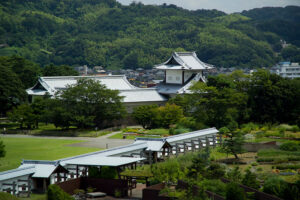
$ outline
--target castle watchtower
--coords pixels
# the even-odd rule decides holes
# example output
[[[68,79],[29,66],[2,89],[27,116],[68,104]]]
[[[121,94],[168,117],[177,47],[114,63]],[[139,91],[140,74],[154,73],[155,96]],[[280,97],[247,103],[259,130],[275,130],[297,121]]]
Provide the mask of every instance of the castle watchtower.
[[[170,96],[181,93],[186,93],[191,85],[193,81],[201,81],[205,82],[205,77],[204,79],[203,72],[213,68],[213,66],[200,61],[195,52],[174,52],[170,58],[165,62],[161,64],[155,66],[156,69],[163,70],[165,71],[165,76],[163,81],[157,86],[159,93],[168,95]]]

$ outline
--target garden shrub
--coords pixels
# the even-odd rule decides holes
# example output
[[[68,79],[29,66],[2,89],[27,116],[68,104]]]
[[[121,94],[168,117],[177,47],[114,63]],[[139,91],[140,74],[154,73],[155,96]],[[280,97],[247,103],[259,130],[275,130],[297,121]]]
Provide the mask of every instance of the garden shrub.
[[[204,174],[204,178],[205,177],[209,179],[218,179],[224,176],[225,175],[225,171],[224,166],[223,168],[220,164],[216,163],[211,163]]]
[[[300,169],[300,164],[281,164],[283,165],[278,165],[274,166],[275,168],[280,170],[289,169]]]
[[[246,200],[246,197],[244,192],[242,188],[240,188],[238,184],[231,182],[226,185],[226,198],[224,199],[229,200]]]
[[[241,127],[241,131],[244,133],[250,133],[251,131],[255,131],[259,130],[259,125],[256,124],[252,122],[246,124],[243,124]]]
[[[272,177],[268,177],[265,181],[263,189],[263,192],[280,197],[283,197],[284,193],[284,192],[288,186],[288,185],[283,179],[278,176],[270,176]]]
[[[259,182],[257,180],[256,174],[251,172],[248,168],[246,171],[246,173],[242,181],[242,185],[243,184],[249,187],[256,189],[258,189],[260,186]]]
[[[300,145],[293,142],[287,142],[285,143],[284,143],[280,145],[280,149],[286,151],[296,151],[300,150]]]
[[[204,187],[205,189],[206,190],[207,190],[222,196],[225,197],[226,195],[226,184],[220,180],[218,179],[212,179],[210,180],[206,179],[201,182],[201,186],[199,187]]]
[[[47,192],[47,200],[73,200],[75,199],[61,189],[58,185],[53,184],[49,186]]]
[[[234,167],[234,169],[229,169],[229,170],[226,175],[226,177],[230,180],[234,182],[240,183],[242,179],[242,174],[239,168],[239,166],[235,166],[237,167]]]
[[[259,131],[255,133],[255,137],[258,138],[266,137],[265,136],[265,131]]]
[[[292,130],[292,132],[296,132],[300,131],[300,128],[296,125],[292,126],[291,132]]]
[[[263,189],[264,192],[277,196],[283,199],[294,200],[298,200],[300,195],[300,182],[299,180],[294,184],[293,185],[289,184],[283,180],[283,179],[278,176],[270,176],[265,182]]]

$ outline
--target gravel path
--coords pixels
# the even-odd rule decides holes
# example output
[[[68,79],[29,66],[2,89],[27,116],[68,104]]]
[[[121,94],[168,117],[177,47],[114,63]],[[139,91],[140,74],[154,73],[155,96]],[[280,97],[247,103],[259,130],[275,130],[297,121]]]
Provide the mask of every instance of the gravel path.
[[[53,139],[73,140],[81,140],[86,142],[82,142],[69,145],[67,146],[87,147],[91,147],[105,149],[110,148],[131,144],[135,141],[134,140],[120,139],[110,139],[107,137],[109,137],[120,132],[114,132],[109,134],[95,138],[91,137],[68,137],[48,136],[35,136],[29,135],[9,134],[0,134],[0,139],[1,137],[20,138],[34,138]]]

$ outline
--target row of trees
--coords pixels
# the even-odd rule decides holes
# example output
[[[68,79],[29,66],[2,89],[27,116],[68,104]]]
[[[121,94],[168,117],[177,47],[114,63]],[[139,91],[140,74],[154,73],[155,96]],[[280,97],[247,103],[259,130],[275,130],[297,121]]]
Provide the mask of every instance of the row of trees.
[[[110,125],[115,120],[123,118],[126,113],[126,111],[121,101],[123,97],[119,96],[119,91],[108,89],[97,81],[85,79],[81,79],[74,85],[70,86],[66,89],[56,94],[54,99],[50,98],[46,96],[42,98],[36,98],[32,104],[23,104],[13,109],[8,115],[11,120],[19,123],[21,129],[25,127],[29,129],[38,127],[39,122],[52,123],[57,127],[61,127],[67,129],[71,126],[75,126],[78,128],[85,128],[93,126],[102,127]]]
[[[210,127],[214,126],[220,128],[225,126],[233,131],[240,124],[251,122],[264,123],[281,123],[300,124],[300,102],[297,100],[300,99],[300,79],[286,79],[281,77],[266,70],[259,70],[250,75],[245,75],[240,71],[236,71],[229,75],[221,75],[209,77],[207,84],[201,83],[197,83],[192,87],[193,94],[179,95],[170,101],[182,107],[184,111],[184,115],[192,117],[199,123],[202,123]]]
[[[39,76],[54,76],[79,75],[72,67],[64,65],[61,66],[49,65],[42,68],[37,64],[18,56],[10,56],[12,57],[1,56],[0,59],[0,103],[1,105],[0,110],[0,114],[5,115],[7,111],[11,110],[14,107],[23,103],[27,101],[27,96],[25,90],[32,86],[36,83]],[[28,109],[24,107],[23,109]]]
[[[220,74],[222,75],[208,77],[207,84],[200,82],[196,83],[191,89],[191,94],[178,95],[170,100],[168,104],[164,107],[159,107],[155,105],[142,106],[135,109],[133,116],[144,128],[164,127],[168,127],[173,124],[179,124],[191,129],[197,129],[207,127],[215,127],[219,128],[226,127],[224,133],[231,132],[236,129],[238,125],[250,122],[265,123],[279,123],[300,124],[300,79],[286,79],[281,77],[266,70],[260,70],[250,75],[245,74],[241,71],[236,71],[229,75]]]

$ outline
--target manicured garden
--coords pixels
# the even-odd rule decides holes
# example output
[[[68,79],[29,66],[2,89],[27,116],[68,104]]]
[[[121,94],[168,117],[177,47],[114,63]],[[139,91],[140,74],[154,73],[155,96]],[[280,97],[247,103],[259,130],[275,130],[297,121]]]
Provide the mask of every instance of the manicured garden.
[[[76,147],[72,147],[67,145],[81,142],[83,141],[75,140],[52,139],[34,138],[16,138],[4,137],[0,139],[4,142],[6,154],[4,158],[0,158],[0,171],[3,171],[16,168],[21,164],[22,159],[50,160],[54,160],[70,156],[73,156],[85,153],[96,151],[101,149],[96,148]]]

